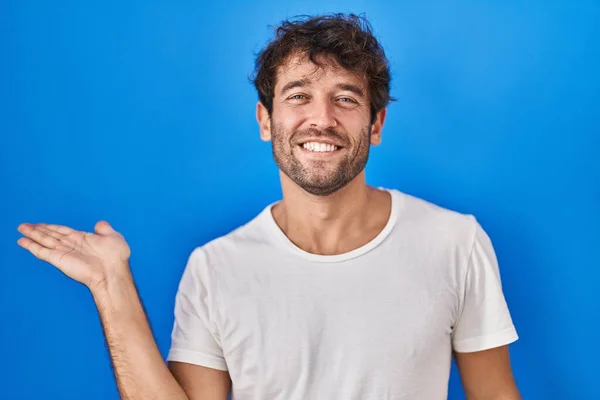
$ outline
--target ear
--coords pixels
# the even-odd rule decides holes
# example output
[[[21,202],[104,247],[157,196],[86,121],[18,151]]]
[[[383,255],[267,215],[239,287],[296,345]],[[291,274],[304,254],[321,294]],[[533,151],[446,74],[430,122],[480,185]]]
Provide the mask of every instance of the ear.
[[[371,128],[371,145],[375,146],[381,144],[381,134],[385,120],[387,109],[384,108],[377,113],[375,120]]]
[[[271,129],[270,131],[271,123],[271,119],[267,109],[263,104],[259,101],[256,108],[256,117],[259,125],[260,131],[260,138],[264,141],[271,141]]]

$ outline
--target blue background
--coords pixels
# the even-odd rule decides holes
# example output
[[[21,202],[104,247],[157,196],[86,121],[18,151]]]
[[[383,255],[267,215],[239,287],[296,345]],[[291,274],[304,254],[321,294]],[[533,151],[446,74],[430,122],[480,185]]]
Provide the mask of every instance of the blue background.
[[[399,100],[390,106],[382,145],[374,149],[366,172],[370,184],[396,188],[456,210],[475,214],[492,238],[500,261],[505,293],[521,338],[512,348],[513,369],[525,399],[600,399],[597,377],[600,352],[597,327],[600,320],[598,244],[600,237],[599,92],[599,5],[585,1],[522,2],[404,2],[338,1],[254,2],[133,1],[57,2],[4,0],[0,5],[0,284],[0,399],[117,399],[117,394],[96,310],[87,289],[17,246],[17,225],[23,221],[59,223],[90,231],[97,220],[106,219],[125,235],[133,250],[132,267],[163,356],[169,349],[175,291],[189,253],[195,247],[240,225],[280,196],[278,174],[268,144],[260,141],[255,116],[256,93],[248,80],[256,53],[272,35],[269,26],[296,14],[337,11],[365,12],[390,58],[393,76],[392,94]],[[463,399],[457,372],[453,367],[449,398]]]

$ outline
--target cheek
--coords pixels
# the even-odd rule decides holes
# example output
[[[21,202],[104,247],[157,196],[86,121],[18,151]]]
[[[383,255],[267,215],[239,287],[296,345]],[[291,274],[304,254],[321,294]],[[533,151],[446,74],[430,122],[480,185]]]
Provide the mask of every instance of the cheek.
[[[296,131],[300,130],[302,127],[301,123],[296,119],[284,116],[279,116],[276,121],[275,128],[273,132],[274,136],[276,135],[278,140],[288,142]]]
[[[358,153],[363,151],[367,148],[372,144],[368,134],[368,127],[363,127],[359,134],[351,139],[351,145],[353,149],[353,152]]]
[[[301,105],[279,104],[278,107],[274,108],[273,115],[279,122],[285,125],[293,124],[306,118],[307,117],[308,107]]]

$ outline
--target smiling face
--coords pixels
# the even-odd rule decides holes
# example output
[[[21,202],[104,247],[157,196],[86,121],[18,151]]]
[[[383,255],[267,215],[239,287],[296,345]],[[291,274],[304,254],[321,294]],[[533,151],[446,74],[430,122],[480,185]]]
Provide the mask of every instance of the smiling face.
[[[345,186],[363,172],[368,159],[370,147],[379,143],[385,110],[380,111],[372,124],[370,106],[365,80],[331,63],[318,67],[305,57],[295,56],[278,70],[273,101],[273,109],[270,116],[262,104],[258,103],[257,114],[261,128],[261,137],[265,140],[271,140],[274,159],[283,174],[304,190],[314,195],[326,196]]]

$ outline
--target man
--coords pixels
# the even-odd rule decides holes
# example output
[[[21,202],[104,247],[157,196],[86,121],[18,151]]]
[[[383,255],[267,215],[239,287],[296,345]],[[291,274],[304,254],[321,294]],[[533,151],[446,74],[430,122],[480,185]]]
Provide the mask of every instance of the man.
[[[235,400],[380,399],[446,399],[451,359],[454,354],[468,399],[520,399],[512,374],[507,345],[518,339],[502,291],[499,272],[491,241],[475,219],[394,190],[367,186],[364,171],[371,145],[380,143],[389,97],[390,77],[386,57],[365,21],[353,15],[335,15],[285,22],[257,60],[255,82],[259,96],[257,115],[262,140],[272,142],[273,154],[280,171],[283,199],[266,207],[256,218],[224,236],[193,250],[177,292],[172,344],[166,366],[156,347],[128,267],[130,249],[122,236],[103,220],[96,225],[95,234],[75,231],[65,226],[21,224],[19,244],[89,287],[100,313],[120,393],[126,399],[167,399],[224,400],[231,390]]]

